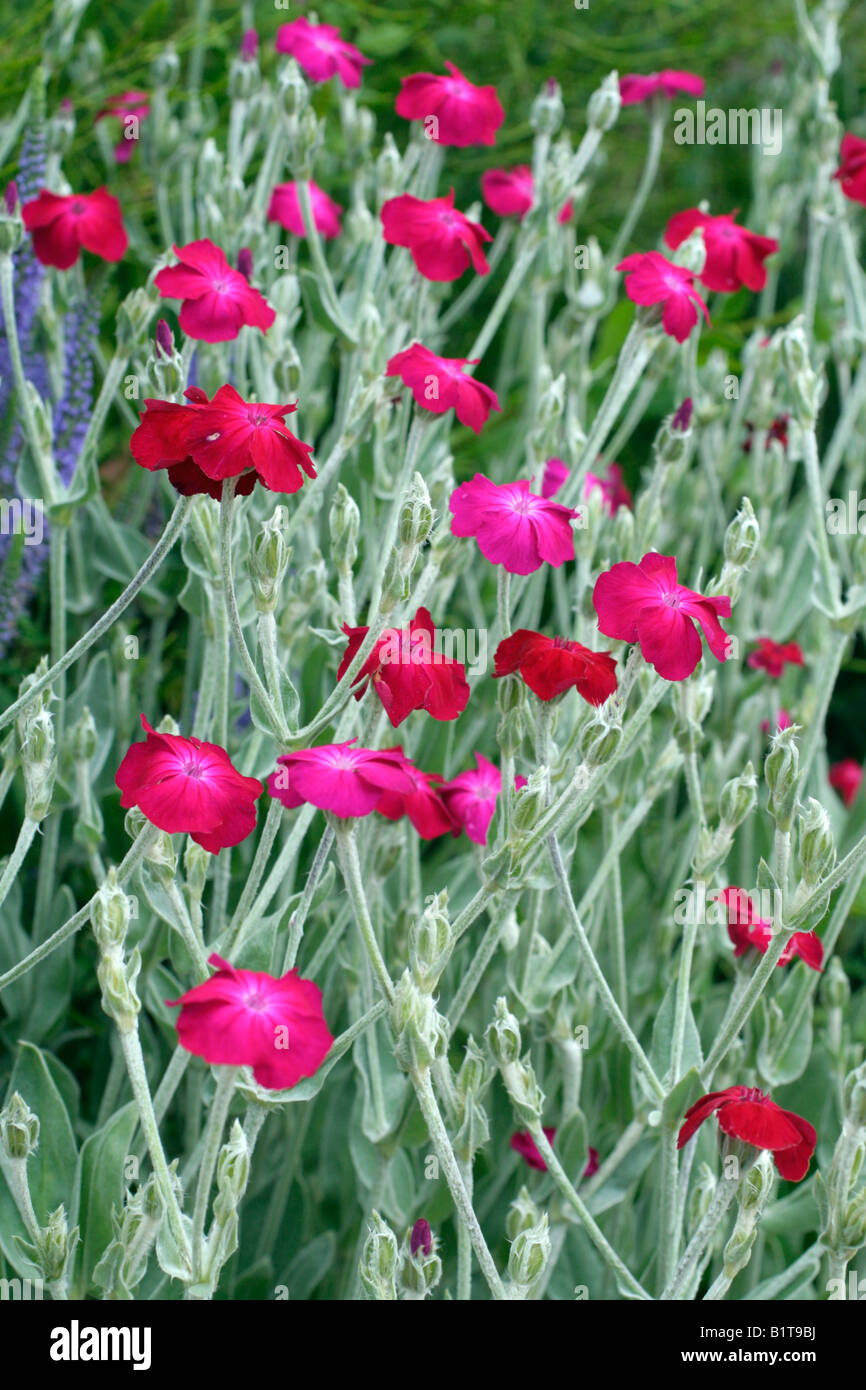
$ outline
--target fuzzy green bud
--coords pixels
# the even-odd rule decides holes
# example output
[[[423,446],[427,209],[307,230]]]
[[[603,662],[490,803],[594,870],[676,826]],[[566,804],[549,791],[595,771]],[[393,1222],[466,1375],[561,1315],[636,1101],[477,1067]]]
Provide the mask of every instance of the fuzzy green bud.
[[[543,1111],[545,1097],[538,1084],[534,1070],[528,1062],[517,1061],[500,1067],[503,1082],[507,1090],[516,1114],[521,1122],[530,1126],[536,1125],[540,1122]]]
[[[393,196],[399,187],[402,160],[391,132],[386,132],[383,141],[381,150],[375,164],[377,189],[377,199],[379,206]]]
[[[808,886],[815,886],[832,868],[836,859],[836,849],[828,815],[822,804],[810,796],[805,811],[801,809],[798,816],[800,829],[799,846],[799,857],[802,876]]]
[[[454,944],[447,908],[448,895],[446,889],[428,898],[424,913],[414,925],[410,933],[409,950],[410,966],[415,982],[420,990],[429,993],[434,989],[449,960]]]
[[[85,707],[80,718],[70,732],[70,749],[73,759],[88,764],[95,754],[97,743],[97,734],[95,722],[89,708]]]
[[[209,869],[213,856],[189,837],[184,855],[184,874],[187,891],[190,898],[195,902],[200,902],[206,882]]]
[[[843,1097],[845,1112],[851,1126],[856,1129],[866,1126],[866,1063],[862,1063],[860,1067],[849,1073],[845,1079],[843,1090]]]
[[[544,809],[547,791],[548,769],[539,767],[531,775],[526,784],[516,794],[513,806],[512,827],[516,834],[522,834],[532,829]]]
[[[830,960],[821,983],[821,995],[823,1003],[830,1008],[845,1010],[850,999],[851,989],[846,972],[838,956],[834,955]]]
[[[543,1275],[551,1250],[547,1213],[543,1213],[538,1223],[519,1232],[512,1243],[509,1254],[508,1273],[516,1288],[515,1292],[518,1297],[526,1297]]]
[[[545,82],[530,108],[530,124],[533,132],[554,135],[562,124],[564,112],[560,86],[553,78]]]
[[[260,613],[273,613],[277,604],[280,586],[287,570],[292,554],[292,547],[288,545],[286,538],[289,516],[287,508],[281,505],[276,507],[271,517],[263,522],[250,547],[248,563],[256,610]]]
[[[305,107],[309,99],[309,89],[297,63],[293,58],[286,58],[280,65],[277,72],[277,95],[283,110],[290,117],[297,116]]]
[[[796,740],[796,728],[792,726],[775,734],[771,742],[771,748],[764,763],[764,776],[770,792],[770,809],[780,831],[790,831],[793,821],[799,775],[799,752]]]
[[[622,729],[621,724],[613,722],[610,715],[605,714],[600,706],[581,731],[579,742],[580,751],[584,762],[591,767],[597,766],[609,761],[614,755],[622,739]]]
[[[492,1055],[499,1066],[504,1067],[517,1062],[521,1051],[521,1035],[518,1020],[509,1010],[504,996],[500,996],[496,1002],[493,1022],[486,1031],[485,1036]]]
[[[587,110],[588,129],[600,132],[605,132],[612,128],[619,116],[621,104],[619,81],[617,72],[613,71],[604,78],[601,84],[590,97]]]
[[[477,1097],[488,1083],[490,1076],[487,1057],[470,1034],[465,1046],[464,1059],[455,1080],[455,1087],[458,1097],[463,1100],[470,1096]]]
[[[760,527],[749,497],[742,497],[741,508],[727,528],[724,544],[724,555],[726,563],[741,569],[747,569],[756,552],[760,541]]]
[[[37,1261],[47,1282],[63,1280],[69,1260],[78,1241],[78,1227],[70,1233],[65,1209],[62,1205],[49,1215],[48,1222],[41,1230],[36,1245]]]
[[[17,1091],[12,1094],[8,1103],[0,1113],[0,1143],[7,1156],[13,1160],[25,1161],[35,1152],[38,1145],[40,1129],[40,1122],[37,1115],[31,1109]]]
[[[116,870],[112,867],[108,872],[105,880],[93,898],[90,909],[91,921],[95,938],[101,952],[107,952],[118,950],[123,946],[131,917],[130,900],[117,882]]]
[[[137,1016],[141,1007],[135,985],[142,964],[137,946],[125,963],[119,953],[114,951],[101,957],[97,970],[97,977],[102,993],[102,1008],[115,1022],[121,1034],[135,1031]]]
[[[19,759],[25,783],[25,813],[30,820],[41,821],[50,811],[56,773],[56,754],[54,722],[47,703],[52,697],[49,692],[45,692],[22,712],[17,721]],[[21,683],[21,693],[24,694],[32,682],[30,677]],[[42,663],[37,671],[37,678],[42,672]]]
[[[7,189],[6,199],[0,205],[0,254],[10,255],[17,250],[23,240],[24,234],[24,226],[20,211],[20,206],[14,184],[10,184]]]
[[[140,343],[155,310],[157,302],[156,294],[141,287],[128,293],[118,307],[116,318],[116,337],[119,350],[127,354],[132,352]]]
[[[757,779],[753,764],[749,761],[741,775],[728,781],[724,786],[720,795],[719,804],[720,821],[727,830],[732,831],[742,824],[757,804]]]
[[[342,483],[338,483],[329,516],[331,547],[331,554],[338,573],[345,575],[350,574],[357,556],[357,544],[360,527],[360,513],[357,504]]]
[[[416,1071],[428,1067],[446,1052],[448,1036],[448,1021],[438,1013],[430,995],[419,988],[409,970],[405,970],[396,986],[392,1012],[392,1022],[395,1038],[394,1056],[406,1071]]]
[[[513,1242],[520,1233],[531,1229],[538,1224],[541,1218],[541,1212],[531,1197],[525,1184],[521,1188],[517,1198],[512,1201],[506,1219],[506,1234],[509,1240]]]
[[[399,1252],[397,1239],[394,1233],[377,1211],[373,1209],[369,1233],[362,1251],[360,1266],[360,1276],[362,1284],[370,1299],[382,1301],[397,1300],[395,1280],[398,1268]]]
[[[424,544],[431,532],[433,523],[433,511],[427,486],[420,473],[416,472],[404,498],[398,520],[398,533],[401,546],[403,563],[408,567],[409,563],[413,562],[418,549]]]

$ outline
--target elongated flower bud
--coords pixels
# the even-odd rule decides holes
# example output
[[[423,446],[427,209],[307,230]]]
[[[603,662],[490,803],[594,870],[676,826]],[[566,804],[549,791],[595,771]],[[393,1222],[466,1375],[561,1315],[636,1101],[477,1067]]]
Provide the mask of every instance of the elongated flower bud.
[[[414,925],[410,933],[409,952],[410,965],[415,982],[421,990],[427,993],[432,992],[448,962],[453,948],[453,937],[447,910],[448,893],[446,889],[428,900],[424,913]]]
[[[515,1293],[517,1297],[526,1297],[542,1277],[551,1252],[551,1245],[547,1213],[542,1213],[539,1223],[519,1232],[512,1243],[509,1255],[508,1273],[516,1288]]]
[[[500,996],[496,1002],[493,1023],[488,1027],[485,1036],[494,1058],[500,1067],[510,1065],[518,1060],[521,1052],[521,1035],[518,1020],[509,1010],[504,996]]]
[[[372,1213],[370,1230],[362,1251],[360,1266],[361,1282],[370,1299],[385,1301],[396,1300],[396,1278],[399,1256],[398,1242],[394,1232],[375,1209]]]
[[[288,545],[286,538],[289,516],[287,508],[283,505],[276,507],[271,517],[263,523],[250,548],[249,559],[249,569],[256,609],[260,613],[270,613],[275,610],[279,595],[280,586],[288,568],[292,554],[292,547]]]
[[[587,109],[587,117],[589,129],[604,133],[613,127],[620,113],[621,103],[619,81],[617,72],[613,71],[604,78],[601,84],[590,97]]]
[[[40,1130],[40,1122],[38,1116],[33,1112],[17,1091],[12,1094],[8,1103],[0,1113],[0,1143],[9,1158],[15,1160],[26,1160],[37,1149]]]

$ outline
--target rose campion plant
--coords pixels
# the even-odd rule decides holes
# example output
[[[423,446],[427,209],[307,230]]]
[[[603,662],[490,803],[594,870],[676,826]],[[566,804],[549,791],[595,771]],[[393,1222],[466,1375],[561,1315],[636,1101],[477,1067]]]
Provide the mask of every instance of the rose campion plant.
[[[0,1280],[38,1280],[46,1300],[186,1302],[266,1300],[569,1300],[818,1302],[864,1269],[863,740],[843,701],[862,682],[866,557],[856,523],[866,382],[864,115],[835,74],[851,19],[829,4],[799,12],[798,86],[779,159],[743,158],[736,200],[720,190],[713,148],[671,150],[679,102],[722,101],[720,65],[594,75],[592,92],[546,77],[536,98],[445,32],[406,38],[399,81],[383,58],[395,35],[374,13],[212,22],[204,5],[182,32],[183,68],[168,31],[146,76],[94,68],[76,7],[0,134],[11,178],[0,208],[0,806]],[[639,147],[644,172],[626,188],[617,141]],[[74,148],[66,137],[78,102],[87,105]],[[848,533],[826,521],[853,498]]]

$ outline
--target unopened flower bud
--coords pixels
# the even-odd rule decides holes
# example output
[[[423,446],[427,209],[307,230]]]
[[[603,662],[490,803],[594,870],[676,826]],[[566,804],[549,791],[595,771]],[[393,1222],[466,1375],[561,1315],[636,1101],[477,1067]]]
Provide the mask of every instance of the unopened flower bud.
[[[390,132],[386,132],[383,140],[382,147],[375,166],[376,171],[377,191],[379,206],[393,196],[398,187],[401,170],[401,158],[393,137]]]
[[[830,960],[821,983],[821,995],[822,1001],[827,1007],[842,1010],[846,1008],[850,999],[851,991],[847,975],[838,955],[833,955]]]
[[[19,757],[25,783],[25,813],[30,820],[38,821],[43,820],[50,810],[56,772],[56,755],[54,722],[46,702],[52,697],[46,693],[22,712],[17,721]],[[22,683],[21,693],[25,693],[30,682],[29,678]]]
[[[37,1149],[40,1130],[40,1122],[37,1115],[32,1111],[17,1091],[12,1094],[8,1103],[0,1112],[0,1145],[11,1160],[26,1160]]]
[[[533,132],[554,135],[562,124],[564,109],[559,84],[553,79],[547,79],[533,102],[530,111],[530,124]]]
[[[517,753],[521,746],[524,734],[524,714],[521,706],[508,711],[503,717],[497,728],[497,740],[501,751],[505,757],[512,757]]]
[[[296,116],[303,110],[309,100],[309,89],[297,63],[293,58],[288,57],[281,63],[277,73],[277,93],[285,113],[290,116]]]
[[[151,82],[154,87],[171,88],[177,80],[180,72],[180,61],[176,51],[173,46],[169,45],[153,61],[151,67]]]
[[[844,1109],[849,1122],[856,1130],[866,1125],[866,1062],[846,1076],[843,1088]]]
[[[723,787],[719,801],[719,810],[721,823],[730,830],[736,829],[749,815],[757,803],[757,780],[753,764],[749,761],[741,775],[728,781]]]
[[[528,1230],[535,1226],[539,1223],[541,1216],[540,1210],[532,1199],[526,1186],[522,1186],[518,1195],[511,1203],[506,1219],[506,1234],[509,1240],[513,1242],[520,1232]]]
[[[416,472],[406,495],[399,515],[398,532],[405,562],[422,546],[429,536],[433,522],[433,512],[427,487],[421,474]]]
[[[488,1065],[486,1056],[478,1046],[471,1034],[465,1045],[464,1059],[455,1080],[455,1087],[458,1097],[464,1100],[469,1096],[477,1097],[488,1082]]]
[[[495,1060],[501,1068],[517,1062],[521,1051],[521,1036],[518,1020],[509,1010],[504,996],[500,996],[496,1002],[493,1022],[488,1028],[485,1035],[488,1045]]]
[[[836,849],[828,815],[822,804],[810,796],[805,812],[801,809],[799,816],[800,835],[799,842],[799,857],[802,877],[809,886],[816,884],[834,865],[836,858]]]
[[[287,570],[292,554],[292,547],[288,545],[286,538],[289,516],[287,508],[281,504],[275,508],[271,517],[263,523],[250,548],[249,557],[249,569],[256,609],[260,613],[273,613],[276,607],[281,583]]]
[[[375,1300],[396,1300],[395,1278],[397,1271],[399,1255],[398,1243],[394,1233],[377,1211],[373,1209],[370,1230],[362,1251],[360,1266],[361,1282],[369,1297]]]
[[[620,724],[612,723],[609,716],[604,715],[600,707],[581,731],[579,746],[583,760],[591,767],[605,763],[613,757],[620,743],[622,736],[622,728]]]
[[[600,86],[590,97],[587,109],[588,129],[605,132],[615,124],[620,111],[621,103],[619,81],[617,72],[613,71],[604,78]]]
[[[547,768],[538,768],[531,775],[527,782],[517,793],[513,804],[512,825],[515,832],[519,834],[529,831],[535,824],[544,808],[547,788]]]
[[[437,1011],[430,995],[419,988],[409,970],[405,970],[397,984],[392,1009],[392,1023],[395,1036],[395,1057],[406,1071],[415,1071],[428,1067],[439,1057],[443,1056],[447,1047],[448,1031],[447,1021]]]
[[[442,1273],[442,1263],[437,1251],[437,1242],[427,1221],[421,1217],[407,1234],[402,1253],[399,1276],[400,1296],[405,1300],[420,1301],[427,1297],[440,1281]]]
[[[780,831],[790,831],[793,821],[799,771],[799,753],[796,741],[796,725],[775,734],[771,742],[771,749],[764,763],[764,774],[770,793],[770,809]]]
[[[345,575],[351,572],[357,556],[357,543],[360,527],[360,512],[357,504],[342,483],[338,483],[329,516],[331,544],[331,555],[338,572]]]
[[[23,239],[24,227],[18,204],[18,194],[16,182],[12,181],[6,187],[3,199],[3,207],[0,213],[0,254],[11,255],[20,245]]]
[[[551,1247],[547,1213],[543,1213],[539,1222],[535,1225],[519,1232],[512,1243],[509,1255],[508,1272],[514,1284],[525,1294],[540,1280],[550,1255]]]
[[[102,955],[97,970],[97,977],[102,993],[102,1008],[115,1022],[121,1034],[132,1032],[136,1025],[136,1019],[141,1007],[135,985],[141,966],[140,954],[136,946],[125,964],[117,953]]]
[[[671,259],[674,264],[688,271],[693,275],[700,275],[704,268],[706,260],[706,248],[702,228],[698,227],[678,246]]]
[[[36,1244],[37,1260],[45,1280],[50,1282],[61,1281],[66,1273],[67,1265],[78,1241],[78,1227],[70,1233],[65,1209],[62,1205],[49,1215],[47,1224],[41,1228]]]
[[[757,550],[760,539],[760,527],[749,497],[743,497],[740,510],[727,528],[724,544],[724,557],[726,562],[739,568],[747,568]]]
[[[432,993],[449,960],[454,944],[447,908],[448,895],[446,889],[439,893],[427,899],[425,910],[410,932],[409,953],[410,966],[416,983],[423,992]]]
[[[209,869],[213,856],[190,837],[188,841],[184,855],[184,874],[187,891],[191,899],[196,902],[200,901],[204,890]]]
[[[113,867],[108,870],[106,879],[92,899],[90,911],[91,921],[95,938],[99,947],[102,952],[116,951],[123,946],[131,917],[130,900],[118,883],[116,871]]]
[[[119,305],[116,316],[116,336],[118,348],[127,353],[132,353],[140,344],[155,307],[156,301],[152,291],[142,288],[129,292]]]

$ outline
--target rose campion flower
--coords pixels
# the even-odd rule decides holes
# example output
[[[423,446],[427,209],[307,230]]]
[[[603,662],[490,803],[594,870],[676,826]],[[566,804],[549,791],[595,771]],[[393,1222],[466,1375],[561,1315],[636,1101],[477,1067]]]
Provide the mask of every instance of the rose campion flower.
[[[24,204],[20,211],[26,229],[31,232],[34,254],[41,264],[64,270],[69,269],[77,260],[82,248],[109,262],[120,261],[127,250],[128,240],[123,224],[120,205],[104,186],[89,194],[58,195],[43,188],[37,198]]]
[[[534,198],[534,187],[532,171],[530,165],[521,165],[509,170],[501,169],[492,169],[484,172],[481,179],[482,198],[493,213],[500,216],[518,215],[522,220],[532,207]]]
[[[694,278],[691,272],[670,262],[658,252],[631,254],[615,267],[626,274],[625,286],[628,297],[637,305],[646,306],[663,303],[662,326],[665,333],[681,343],[686,339],[697,322],[697,305],[701,310],[709,326],[710,318],[706,304],[694,287]]]
[[[787,450],[788,440],[788,426],[790,418],[788,414],[783,414],[773,420],[766,432],[765,439],[766,448],[775,440],[781,443],[783,449]],[[753,423],[746,421],[747,434],[743,444],[743,452],[747,453],[751,451],[754,432]]]
[[[674,250],[697,228],[702,228],[706,252],[705,266],[698,278],[705,287],[713,291],[732,292],[744,287],[754,291],[763,290],[767,276],[764,260],[779,250],[779,241],[752,232],[733,221],[736,214],[713,216],[702,212],[696,207],[673,215],[669,222],[664,237],[665,243]]]
[[[523,1157],[528,1166],[538,1171],[547,1171],[547,1165],[529,1131],[518,1131],[511,1135],[510,1146]],[[599,1169],[599,1153],[594,1147],[587,1147],[588,1162],[581,1176],[585,1179],[590,1177]],[[556,1133],[556,1128],[543,1127],[543,1134],[552,1146]]]
[[[440,775],[424,773],[405,758],[401,766],[413,784],[413,790],[409,792],[387,790],[382,793],[375,807],[376,812],[393,821],[406,816],[422,839],[434,839],[444,834],[456,832],[455,822],[438,792],[438,786],[443,780]]]
[[[687,71],[666,69],[649,75],[627,74],[620,78],[620,99],[622,105],[632,105],[647,101],[659,93],[671,101],[679,92],[698,97],[703,96],[705,89],[704,79]]]
[[[179,259],[179,265],[163,268],[153,279],[163,298],[180,299],[182,303],[179,318],[180,327],[190,338],[210,342],[234,341],[243,325],[259,328],[265,334],[275,320],[275,312],[259,291],[251,286],[242,273],[230,266],[223,251],[207,238],[173,248]]]
[[[748,656],[746,664],[751,668],[765,671],[773,680],[781,677],[787,665],[804,665],[804,657],[801,647],[795,642],[779,643],[768,637],[760,637],[757,642],[757,648]]]
[[[780,731],[793,726],[793,721],[788,711],[783,708],[777,712],[775,723],[776,730]],[[761,725],[761,729],[764,734],[769,734],[771,730],[770,720],[764,720]]]
[[[784,1110],[758,1089],[742,1086],[732,1086],[722,1091],[706,1094],[687,1110],[684,1123],[680,1129],[677,1147],[682,1148],[712,1112],[718,1112],[719,1129],[724,1133],[762,1150],[770,1151],[780,1176],[787,1180],[798,1182],[806,1175],[817,1140],[815,1129],[806,1120],[792,1112]]]
[[[108,98],[105,106],[96,114],[95,123],[108,117],[120,120],[123,127],[123,136],[115,147],[114,153],[115,161],[119,163],[125,163],[129,161],[137,142],[140,123],[149,115],[150,109],[147,93],[131,91]],[[128,124],[131,117],[136,124]]]
[[[763,955],[769,949],[773,936],[772,923],[757,916],[754,903],[744,890],[728,886],[714,898],[726,907],[728,934],[734,946],[734,957],[738,958],[745,954],[751,946]],[[814,932],[794,932],[778,962],[779,967],[786,965],[797,956],[811,968],[821,973],[823,960],[823,944]]]
[[[338,28],[327,24],[312,24],[304,16],[279,27],[275,43],[276,51],[292,55],[309,78],[318,84],[338,75],[345,88],[354,89],[361,85],[362,67],[371,64],[372,60],[364,57],[354,45],[342,39]]]
[[[495,653],[494,678],[518,673],[531,691],[543,701],[550,701],[574,687],[590,705],[602,705],[617,688],[614,658],[605,652],[594,652],[577,642],[558,637],[550,638],[528,629],[519,629],[499,643]]]
[[[265,789],[257,779],[243,776],[235,768],[223,747],[194,738],[156,732],[142,713],[141,722],[147,736],[145,742],[131,744],[117,770],[115,781],[122,793],[121,808],[137,807],[151,823],[167,833],[186,833],[206,851],[218,855],[221,849],[236,845],[252,832],[256,823],[255,802]]]
[[[259,46],[259,39],[257,31],[253,28],[244,31],[241,42],[240,49],[240,58],[246,62],[252,62],[256,60],[258,56]]]
[[[554,497],[561,488],[569,476],[570,470],[563,460],[553,457],[546,461],[542,481],[541,496],[547,499]]]
[[[490,269],[482,248],[482,243],[491,241],[492,237],[481,224],[473,222],[454,208],[454,192],[453,187],[445,197],[423,200],[407,193],[385,201],[380,213],[385,241],[389,244],[408,248],[416,267],[425,278],[439,282],[454,281],[472,265],[478,274],[487,275]]]
[[[415,1255],[419,1252],[428,1257],[433,1251],[433,1235],[429,1224],[424,1218],[419,1218],[413,1225],[410,1241],[410,1254]]]
[[[712,653],[722,663],[728,658],[727,637],[718,619],[731,617],[731,602],[728,596],[707,597],[678,584],[676,558],[649,552],[639,563],[619,562],[600,575],[594,587],[593,602],[598,618],[599,631],[606,636],[623,641],[639,643],[643,657],[665,680],[678,681],[689,677],[701,659],[702,647],[696,623],[700,625]]]
[[[445,61],[449,76],[420,73],[401,79],[401,90],[397,97],[395,109],[398,115],[409,120],[423,120],[425,132],[434,143],[463,147],[480,144],[491,146],[495,144],[495,135],[506,117],[493,85],[481,87],[472,84],[453,63]]]
[[[840,150],[840,167],[833,173],[833,178],[839,180],[842,192],[849,199],[866,205],[866,140],[847,132],[843,137]]]
[[[847,758],[832,765],[829,770],[829,783],[841,796],[846,807],[850,807],[856,798],[863,779],[863,767],[855,759]]]
[[[584,486],[584,495],[588,498],[594,489],[601,490],[603,509],[613,517],[621,506],[632,510],[633,502],[632,493],[625,484],[621,467],[617,462],[610,462],[604,475],[598,475],[591,472],[587,473]]]
[[[466,706],[470,692],[463,665],[435,650],[435,628],[429,611],[420,606],[406,630],[390,629],[384,632],[352,683],[356,699],[362,698],[370,679],[393,727],[397,727],[413,710],[424,710],[434,719],[444,721],[456,719]],[[349,640],[337,673],[338,680],[342,678],[369,631],[369,627],[354,627],[344,624],[342,630]]]
[[[386,366],[386,377],[399,376],[411,390],[416,404],[435,413],[442,413],[453,408],[459,421],[479,434],[491,411],[502,411],[496,393],[489,387],[462,371],[465,365],[478,365],[480,359],[445,358],[438,356],[418,342],[414,342],[410,347],[392,356]]]
[[[296,410],[296,405],[244,401],[232,385],[226,384],[219,388],[210,402],[202,389],[191,386],[184,394],[192,403],[188,406],[146,398],[146,410],[130,441],[130,451],[139,464],[151,471],[168,467],[169,479],[180,493],[203,492],[220,498],[224,478],[239,477],[238,492],[249,493],[257,479],[272,492],[293,493],[302,487],[305,477],[317,477],[310,456],[313,447],[296,438],[284,424],[284,416]]]
[[[290,810],[306,802],[330,812],[342,820],[372,814],[384,792],[413,793],[417,788],[404,766],[406,760],[399,748],[378,751],[355,747],[356,740],[304,749],[277,758],[277,768],[268,781],[268,792]]]
[[[530,483],[525,480],[499,485],[477,472],[473,479],[457,487],[448,501],[452,516],[451,531],[456,536],[477,538],[481,552],[490,563],[501,564],[509,573],[525,575],[533,572],[546,562],[556,567],[574,558],[574,538],[570,519],[579,517],[579,512],[530,492]]]
[[[464,829],[470,841],[485,846],[490,823],[494,814],[501,787],[501,774],[498,768],[476,751],[476,768],[464,771],[439,788],[439,793],[455,821],[454,837],[458,836]],[[515,787],[520,788],[526,784],[525,777],[515,777]]]
[[[265,1089],[280,1090],[294,1087],[303,1078],[313,1076],[327,1056],[334,1041],[323,1015],[321,990],[313,981],[302,979],[295,968],[278,979],[264,972],[239,969],[213,952],[208,962],[216,968],[214,974],[167,1005],[182,1009],[176,1021],[179,1043],[185,1050],[213,1065],[250,1066],[256,1082]]]
[[[274,186],[267,213],[267,220],[278,223],[297,236],[306,236],[295,180]],[[341,232],[340,216],[344,208],[335,202],[322,190],[310,180],[310,198],[315,228],[325,239],[337,238]]]

